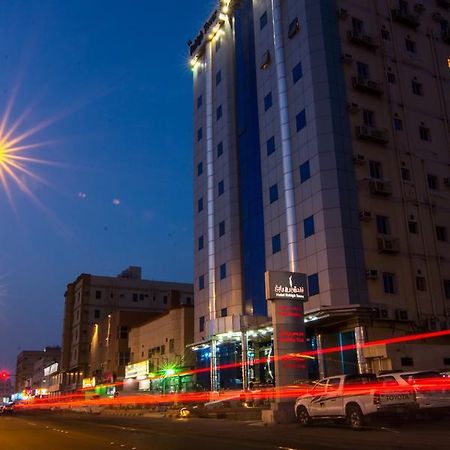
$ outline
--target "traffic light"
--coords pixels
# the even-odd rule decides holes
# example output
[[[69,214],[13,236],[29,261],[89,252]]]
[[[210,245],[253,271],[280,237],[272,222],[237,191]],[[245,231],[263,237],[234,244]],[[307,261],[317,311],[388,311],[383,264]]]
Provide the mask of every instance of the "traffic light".
[[[8,379],[9,379],[10,375],[8,372],[4,371],[3,371],[1,372],[0,373],[0,380],[5,381]]]

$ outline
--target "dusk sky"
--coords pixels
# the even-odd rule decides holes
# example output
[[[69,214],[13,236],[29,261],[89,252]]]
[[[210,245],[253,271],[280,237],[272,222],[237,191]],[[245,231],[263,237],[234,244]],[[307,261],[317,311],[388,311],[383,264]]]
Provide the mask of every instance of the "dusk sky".
[[[195,35],[216,2],[209,0],[173,1],[135,0],[126,2],[117,0],[0,0],[0,109],[2,116],[16,88],[17,93],[4,134],[24,112],[29,112],[11,136],[17,136],[44,122],[48,125],[17,145],[49,142],[41,147],[24,151],[20,155],[60,163],[56,165],[23,163],[41,182],[14,168],[17,175],[37,200],[31,198],[7,176],[13,204],[9,203],[4,187],[0,185],[0,369],[6,368],[13,372],[17,353],[25,349],[37,349],[61,343],[65,286],[81,273],[88,273],[114,276],[129,265],[142,265],[144,278],[193,282],[192,227],[191,75],[187,63],[187,40]]]

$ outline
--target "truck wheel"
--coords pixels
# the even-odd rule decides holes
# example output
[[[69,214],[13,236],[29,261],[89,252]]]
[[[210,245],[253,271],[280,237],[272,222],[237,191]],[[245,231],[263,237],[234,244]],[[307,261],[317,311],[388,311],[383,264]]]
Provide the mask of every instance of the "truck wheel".
[[[297,410],[297,418],[301,426],[304,427],[310,426],[312,424],[312,420],[307,410],[304,406],[300,406]]]
[[[359,406],[355,405],[350,405],[347,409],[347,415],[346,415],[349,426],[354,430],[358,430],[362,428],[364,424],[364,416]]]

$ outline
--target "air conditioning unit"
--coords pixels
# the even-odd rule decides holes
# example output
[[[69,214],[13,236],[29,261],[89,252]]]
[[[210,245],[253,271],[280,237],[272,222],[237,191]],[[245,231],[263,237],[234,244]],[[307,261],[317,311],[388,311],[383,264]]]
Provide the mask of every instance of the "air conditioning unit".
[[[359,110],[360,109],[358,104],[352,102],[347,104],[347,110],[351,113],[357,113]]]
[[[375,318],[377,319],[384,320],[388,320],[390,319],[389,310],[385,308],[375,308]]]
[[[359,211],[359,216],[360,220],[364,221],[368,221],[372,220],[373,216],[372,217],[372,212],[367,210],[362,209],[362,210]]]
[[[341,61],[345,63],[346,64],[351,64],[353,60],[353,58],[351,54],[346,53],[341,56]]]
[[[409,320],[408,315],[408,311],[403,309],[399,309],[395,310],[395,316],[396,320],[401,321],[407,321]]]
[[[390,182],[389,181],[377,180],[371,179],[369,182],[369,188],[371,193],[377,195],[381,195],[385,196],[393,194],[392,193],[392,187]]]
[[[379,275],[378,269],[370,268],[366,270],[366,278],[369,279],[377,279]]]
[[[414,10],[418,13],[423,13],[425,10],[425,6],[421,3],[416,3],[414,7]]]
[[[364,155],[362,154],[353,154],[352,159],[355,164],[362,165],[366,162],[366,159]]]
[[[385,238],[379,237],[378,239],[377,237],[377,242],[378,250],[383,253],[397,253],[400,251],[399,240],[395,238]]]
[[[338,17],[343,20],[347,19],[347,18],[349,14],[347,10],[343,8],[341,8],[338,12]]]

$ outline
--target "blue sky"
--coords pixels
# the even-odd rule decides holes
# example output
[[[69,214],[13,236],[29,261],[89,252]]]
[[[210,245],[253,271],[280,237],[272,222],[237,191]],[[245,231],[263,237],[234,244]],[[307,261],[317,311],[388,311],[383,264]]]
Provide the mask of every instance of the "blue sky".
[[[115,275],[129,265],[141,265],[145,278],[182,281],[192,281],[192,240],[191,75],[187,65],[187,40],[195,35],[214,6],[215,1],[205,0],[161,2],[146,0],[121,1],[117,0],[0,0],[0,112],[4,111],[16,86],[18,90],[9,122],[9,126],[29,107],[29,113],[14,135],[19,134],[50,118],[50,125],[26,139],[25,144],[50,141],[46,146],[25,152],[27,156],[59,162],[58,166],[26,164],[45,184],[26,176],[21,178],[42,206],[37,205],[20,189],[10,182],[14,208],[9,205],[4,189],[0,188],[0,367],[13,369],[16,354],[23,349],[33,349],[60,343],[65,286],[82,272]]]

